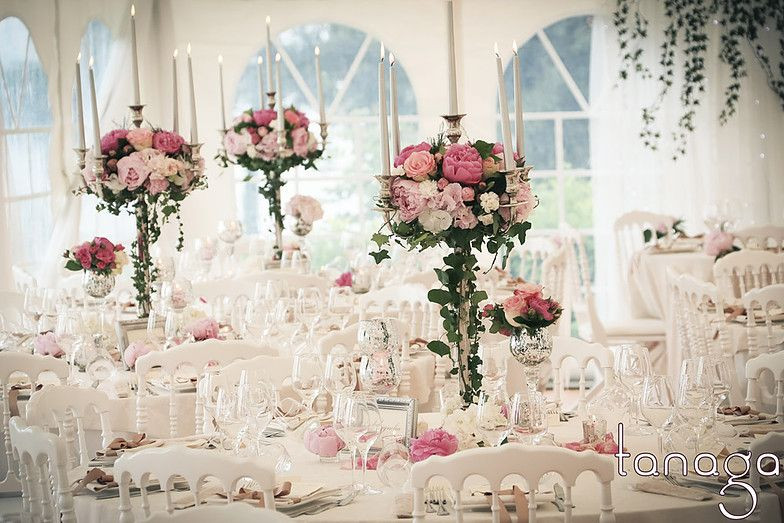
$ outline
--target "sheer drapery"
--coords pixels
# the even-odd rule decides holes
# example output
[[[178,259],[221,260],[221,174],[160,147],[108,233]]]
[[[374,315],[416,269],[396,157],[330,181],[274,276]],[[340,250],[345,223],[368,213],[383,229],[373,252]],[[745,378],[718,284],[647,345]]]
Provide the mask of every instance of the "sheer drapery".
[[[673,86],[675,96],[663,103],[658,123],[663,135],[659,150],[653,151],[644,147],[638,135],[642,126],[641,109],[653,101],[660,87],[654,80],[642,80],[635,76],[623,83],[618,78],[620,63],[615,30],[608,12],[593,19],[591,94],[593,114],[591,120],[591,153],[594,175],[594,223],[596,231],[596,253],[598,298],[603,309],[613,315],[622,313],[623,295],[618,286],[620,280],[614,253],[613,222],[624,212],[640,209],[670,214],[685,219],[691,229],[702,230],[705,205],[725,199],[737,200],[742,225],[777,223],[784,221],[784,150],[780,146],[784,141],[784,117],[779,100],[766,84],[766,80],[750,51],[747,55],[749,76],[745,78],[736,114],[723,127],[717,118],[723,104],[723,93],[727,80],[727,67],[717,59],[718,28],[714,30],[706,57],[707,79],[704,101],[697,115],[696,132],[690,136],[686,156],[673,161],[668,129],[674,129],[681,110],[677,102],[678,83]],[[641,2],[650,22],[649,35],[659,35],[665,21],[657,2]],[[646,49],[647,59],[656,79],[659,47],[654,43]]]

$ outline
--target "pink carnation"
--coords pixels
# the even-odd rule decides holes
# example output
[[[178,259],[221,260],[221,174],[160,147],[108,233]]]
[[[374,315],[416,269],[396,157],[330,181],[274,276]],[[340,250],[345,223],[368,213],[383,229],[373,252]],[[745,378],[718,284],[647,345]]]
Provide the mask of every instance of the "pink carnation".
[[[49,355],[55,357],[63,356],[65,353],[57,342],[55,334],[52,332],[47,332],[37,336],[34,341],[35,351],[41,355]]]
[[[351,287],[353,283],[353,278],[351,272],[345,272],[340,275],[335,281],[335,285],[339,287]]]
[[[734,236],[727,232],[719,230],[712,231],[706,236],[703,248],[706,255],[716,257],[733,249]]]
[[[272,121],[277,117],[276,111],[270,109],[261,109],[263,110],[253,111],[253,120],[258,126],[262,127],[268,127]]]
[[[131,145],[138,151],[152,147],[153,141],[153,134],[151,130],[144,128],[133,128],[127,132],[126,138]]]
[[[412,462],[417,462],[422,461],[433,455],[446,456],[450,455],[456,452],[458,448],[458,438],[442,429],[429,429],[423,433],[420,437],[412,440],[410,446],[410,453]]]
[[[467,185],[473,185],[477,184],[482,180],[483,168],[483,161],[478,151],[472,146],[458,143],[450,146],[447,150],[444,156],[442,169],[444,177],[451,182],[455,182]]]
[[[122,158],[117,162],[118,177],[121,184],[131,190],[135,190],[143,184],[149,175],[151,171],[147,165],[139,152],[135,152],[127,156]]]
[[[213,318],[202,318],[192,323],[185,329],[190,332],[196,341],[203,341],[209,339],[214,339],[218,338],[219,330],[219,325]]]
[[[418,144],[405,147],[394,160],[394,167],[403,166],[405,162],[411,154],[415,152],[423,151],[430,152],[431,146],[428,142],[424,142],[424,141]]]
[[[119,147],[119,141],[126,138],[128,131],[124,129],[116,129],[105,134],[101,139],[101,150],[103,155],[108,155],[110,151],[117,151]]]
[[[133,342],[124,350],[123,358],[126,364],[129,368],[133,368],[138,358],[154,350],[154,347],[148,344],[141,342]]]
[[[179,152],[185,142],[184,138],[180,135],[176,133],[164,131],[159,131],[154,134],[152,140],[152,147],[165,153],[170,154],[174,154]]]

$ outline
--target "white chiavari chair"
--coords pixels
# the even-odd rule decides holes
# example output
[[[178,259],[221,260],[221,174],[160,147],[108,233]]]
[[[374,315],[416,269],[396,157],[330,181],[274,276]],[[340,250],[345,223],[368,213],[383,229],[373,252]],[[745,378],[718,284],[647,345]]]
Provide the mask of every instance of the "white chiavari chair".
[[[176,384],[176,375],[180,369],[194,369],[197,379],[196,388],[198,389],[203,370],[207,364],[215,364],[222,367],[234,361],[252,358],[263,354],[274,355],[275,351],[255,344],[236,340],[229,341],[207,340],[204,341],[184,344],[166,351],[153,351],[136,360],[135,369],[137,381],[136,418],[136,427],[138,432],[145,432],[149,418],[145,398],[147,394],[147,375],[152,368],[160,366],[160,372],[169,379],[169,434],[172,438],[178,435],[178,416]],[[203,424],[203,408],[201,396],[197,395],[195,410],[195,426],[198,430]]]
[[[738,239],[744,249],[767,249],[772,248],[778,253],[782,252],[782,244],[784,244],[784,227],[780,226],[769,225],[765,226],[751,227],[732,233]]]
[[[742,303],[746,311],[747,340],[749,356],[753,357],[761,353],[771,352],[781,343],[784,330],[781,326],[774,328],[773,317],[784,315],[784,284],[774,284],[747,292],[742,298]],[[758,333],[763,325],[765,330],[765,344],[764,349],[758,342]],[[762,325],[757,323],[758,313],[762,320]]]
[[[777,254],[765,251],[745,249],[727,254],[715,262],[713,269],[713,277],[725,302],[738,302],[744,294],[750,290],[777,283],[784,283],[784,254]]]
[[[221,520],[236,523],[278,523],[292,520],[287,515],[264,508],[264,509],[244,503],[232,503],[217,505],[204,505],[183,511],[178,511],[170,515],[166,513],[155,513],[142,523],[214,523]]]
[[[175,507],[171,497],[175,477],[180,477],[184,479],[193,495],[196,508],[203,501],[200,494],[206,477],[210,477],[217,481],[227,495],[229,504],[233,501],[240,480],[250,480],[255,482],[254,489],[263,492],[264,506],[274,511],[275,472],[273,468],[265,467],[257,461],[207,450],[173,446],[169,448],[147,449],[122,455],[114,464],[114,475],[119,485],[120,496],[119,519],[120,523],[132,523],[134,519],[131,503],[130,490],[131,480],[141,491],[141,506],[146,517],[152,516],[146,489],[151,477],[156,478],[166,495],[166,511],[169,515],[173,514]]]
[[[0,483],[0,492],[18,492],[21,486],[15,472],[17,463],[14,461],[10,437],[9,423],[11,416],[11,376],[15,374],[22,374],[28,377],[30,384],[30,391],[34,391],[42,374],[50,373],[60,380],[67,378],[69,371],[67,362],[50,356],[45,357],[17,352],[0,352],[0,389],[2,393],[3,425],[3,435],[6,466],[6,476]]]
[[[617,218],[614,224],[614,232],[617,260],[622,282],[627,283],[631,263],[633,255],[644,247],[644,230],[655,230],[661,226],[665,227],[669,233],[675,220],[672,216],[643,211],[630,211]]]
[[[689,274],[677,275],[668,269],[668,282],[672,289],[673,307],[677,329],[682,347],[688,351],[683,358],[690,358],[708,354],[726,356],[730,355],[731,344],[727,327],[723,300],[716,287],[713,283],[701,281]]]
[[[578,413],[584,414],[588,398],[586,387],[586,375],[590,361],[595,361],[601,369],[603,382],[607,379],[607,374],[613,372],[613,354],[611,350],[597,343],[590,343],[577,338],[558,336],[553,336],[553,349],[550,357],[553,373],[553,388],[556,402],[560,407],[562,390],[561,377],[561,372],[564,361],[571,358],[575,360],[579,368],[579,388]],[[593,385],[592,392],[597,390],[597,385]]]
[[[22,326],[23,314],[24,294],[13,291],[0,291],[0,314],[6,323],[6,328],[10,328],[13,326]]]
[[[761,402],[758,396],[760,389],[758,381],[763,371],[769,371],[773,374],[776,385],[775,397],[776,409],[776,418],[779,423],[784,423],[784,351],[780,351],[782,352],[762,354],[748,360],[746,364],[747,393],[746,400],[747,405],[757,410],[761,408]]]
[[[504,479],[511,474],[522,476],[528,486],[529,523],[536,523],[537,515],[536,491],[543,476],[550,472],[555,472],[563,478],[565,494],[565,505],[564,522],[572,521],[571,494],[577,478],[583,471],[592,471],[600,484],[601,498],[599,521],[603,523],[613,523],[615,519],[612,501],[611,486],[615,471],[615,464],[611,458],[588,451],[579,453],[558,447],[524,446],[516,442],[498,447],[469,449],[446,457],[434,456],[413,465],[411,472],[411,485],[414,490],[414,503],[413,518],[416,523],[425,522],[425,507],[424,490],[433,476],[441,476],[450,484],[454,497],[455,521],[462,522],[465,507],[462,502],[461,491],[467,476],[480,475],[488,481],[492,495],[492,522],[500,523],[500,501],[498,492]]]
[[[62,385],[51,385],[43,388],[31,396],[30,400],[26,405],[26,420],[28,424],[42,427],[48,430],[56,428],[60,437],[64,442],[67,462],[72,469],[79,465],[87,466],[93,455],[88,448],[86,431],[90,428],[89,422],[93,416],[98,415],[101,433],[101,448],[105,448],[114,437],[111,427],[110,414],[113,402],[104,392],[96,389]]]
[[[11,445],[20,465],[22,492],[22,514],[26,520],[33,521],[72,523],[76,521],[70,483],[67,476],[65,451],[62,439],[37,426],[29,426],[19,417],[14,416],[9,423]]]
[[[750,452],[752,460],[749,472],[748,485],[757,492],[758,496],[757,506],[754,512],[744,521],[753,522],[762,522],[762,504],[759,499],[765,496],[775,496],[775,493],[770,491],[765,492],[761,487],[766,481],[761,479],[758,463],[766,470],[769,465],[779,466],[779,470],[770,470],[776,473],[772,479],[775,481],[780,479],[782,458],[781,453],[784,448],[784,433],[780,432],[771,432],[763,437],[753,439],[750,445]],[[780,503],[776,502],[774,506],[778,507]]]
[[[557,246],[550,237],[542,236],[533,236],[528,238],[524,244],[515,246],[509,254],[507,261],[507,267],[518,276],[527,282],[544,284],[544,266],[545,260],[557,250]]]

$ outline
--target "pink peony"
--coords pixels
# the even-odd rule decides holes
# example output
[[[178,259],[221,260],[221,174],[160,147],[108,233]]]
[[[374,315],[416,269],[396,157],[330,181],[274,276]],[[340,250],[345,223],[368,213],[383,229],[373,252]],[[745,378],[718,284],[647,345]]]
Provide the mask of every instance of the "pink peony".
[[[703,248],[706,255],[716,257],[721,255],[733,249],[734,236],[727,232],[719,230],[713,230],[706,236]]]
[[[152,140],[152,147],[165,153],[170,154],[174,154],[179,152],[185,142],[184,138],[177,133],[164,131],[159,131],[154,134]]]
[[[119,181],[125,187],[132,191],[138,188],[145,182],[151,171],[145,162],[140,152],[136,152],[120,159],[117,164]]]
[[[417,462],[422,461],[433,455],[446,456],[450,455],[456,452],[458,448],[458,438],[444,430],[440,429],[430,429],[426,431],[419,437],[411,441],[410,448],[410,453],[412,462]]]
[[[309,124],[309,119],[302,112],[291,109],[286,109],[284,112],[284,117],[287,122],[295,128],[300,127],[304,127],[306,128]]]
[[[133,342],[124,350],[123,358],[126,364],[129,368],[133,368],[138,358],[154,350],[154,346],[141,342]]]
[[[291,131],[291,135],[293,146],[293,150],[296,155],[303,158],[307,157],[309,151],[308,142],[308,132],[306,128],[302,127],[298,127]]]
[[[463,194],[461,185],[457,183],[449,183],[433,198],[429,201],[428,206],[432,209],[439,209],[449,212],[453,217],[457,212],[461,212],[465,205],[463,202]]]
[[[117,129],[111,131],[103,136],[101,139],[101,150],[103,155],[108,155],[110,151],[117,151],[119,147],[119,141],[126,138],[128,131],[124,129]]]
[[[399,209],[401,219],[405,222],[412,222],[427,208],[428,200],[420,194],[418,182],[399,177],[393,180],[391,189],[393,205]]]
[[[224,145],[228,153],[235,156],[245,154],[248,146],[251,142],[250,137],[248,133],[238,133],[233,130],[228,130],[224,139]]]
[[[340,275],[335,281],[335,286],[342,287],[351,287],[353,283],[353,278],[351,272],[345,272]]]
[[[271,132],[264,136],[256,147],[256,148],[260,153],[262,159],[266,161],[271,161],[277,156],[278,152],[277,133],[273,133]]]
[[[467,185],[473,185],[477,184],[481,181],[483,172],[483,161],[478,151],[472,146],[457,143],[450,146],[445,153],[443,163],[443,171],[444,177],[451,182],[461,183]]]
[[[41,355],[49,355],[57,358],[63,356],[65,353],[57,342],[55,334],[52,332],[47,332],[37,336],[34,341],[35,351]]]
[[[263,127],[269,127],[270,123],[275,120],[277,116],[276,111],[269,109],[261,109],[263,110],[254,111],[252,119],[258,126]]]
[[[219,325],[213,318],[202,318],[192,323],[185,329],[190,332],[196,341],[203,341],[209,339],[217,339],[219,332]]]
[[[126,138],[131,145],[138,151],[152,147],[153,141],[153,134],[151,130],[144,128],[133,128],[127,132]]]
[[[323,210],[317,199],[304,195],[296,195],[288,201],[286,208],[286,212],[291,215],[300,219],[306,223],[311,224],[323,217]]]
[[[431,175],[435,173],[436,169],[436,163],[433,155],[425,151],[413,151],[408,157],[403,164],[403,168],[407,176],[412,179],[419,182],[426,180]]]
[[[403,166],[405,162],[412,153],[417,152],[423,151],[428,152],[431,150],[431,145],[427,142],[424,141],[418,144],[405,147],[395,159],[394,162],[394,167]]]

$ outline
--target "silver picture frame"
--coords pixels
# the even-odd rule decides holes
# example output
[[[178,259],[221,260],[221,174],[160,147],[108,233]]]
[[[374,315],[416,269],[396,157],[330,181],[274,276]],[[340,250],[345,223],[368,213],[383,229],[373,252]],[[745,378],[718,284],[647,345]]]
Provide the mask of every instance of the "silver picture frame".
[[[377,397],[377,404],[383,416],[383,411],[405,412],[405,420],[403,434],[407,442],[416,437],[417,424],[418,420],[418,407],[417,400],[413,398],[401,397],[385,397]]]
[[[115,322],[115,330],[118,348],[122,354],[131,342],[147,339],[148,320],[146,317],[141,319],[119,320]],[[157,337],[163,337],[164,322],[161,320],[156,320],[154,332]]]

